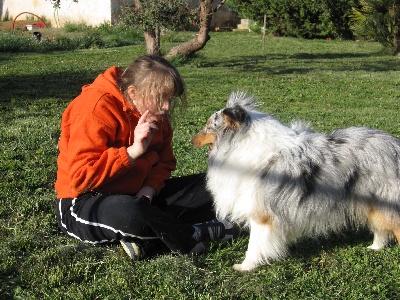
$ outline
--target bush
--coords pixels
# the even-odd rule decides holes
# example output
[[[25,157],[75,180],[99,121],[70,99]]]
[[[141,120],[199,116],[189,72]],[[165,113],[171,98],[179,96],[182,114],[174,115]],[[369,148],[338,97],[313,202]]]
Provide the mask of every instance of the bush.
[[[0,51],[3,52],[7,51],[12,52],[18,52],[20,48],[23,51],[27,51],[22,49],[27,49],[27,45],[30,42],[26,40],[19,37],[15,34],[7,33],[0,33]]]
[[[356,0],[339,0],[335,1],[317,0],[260,0],[249,3],[237,0],[229,0],[229,5],[237,10],[240,16],[252,19],[262,25],[264,13],[267,18],[267,32],[281,36],[288,36],[306,38],[324,38],[328,37],[335,38],[352,38],[353,36],[349,26],[349,17],[352,7],[359,2]]]
[[[325,10],[321,1],[306,0],[298,1],[281,1],[285,4],[279,8],[283,10],[273,10],[269,13],[275,16],[282,16],[281,20],[284,24],[277,29],[285,29],[286,34],[281,31],[276,33],[283,35],[306,38],[322,38],[335,36],[333,25],[330,20],[328,11]]]
[[[84,32],[89,31],[93,29],[93,27],[85,24],[86,23],[66,23],[63,28],[65,32],[71,33],[74,32]]]
[[[34,38],[30,32],[20,30],[16,30],[7,32],[0,32],[0,52],[41,52],[97,48],[105,48],[139,44],[143,42],[143,33],[133,27],[129,27],[122,25],[113,26],[109,24],[105,23],[97,27],[88,26],[84,24],[66,24],[64,28],[60,29],[48,31],[45,29],[40,30],[44,38],[40,40]]]
[[[142,30],[136,27],[124,25],[125,24],[112,25],[108,22],[100,24],[97,30],[101,38],[104,43],[103,47],[107,48],[110,47],[116,47],[136,44],[143,43],[143,34]]]
[[[398,0],[360,0],[360,7],[357,9],[355,8],[351,17],[352,21],[352,28],[358,37],[368,40],[376,41],[383,45],[390,54],[395,55],[400,52],[400,4]]]

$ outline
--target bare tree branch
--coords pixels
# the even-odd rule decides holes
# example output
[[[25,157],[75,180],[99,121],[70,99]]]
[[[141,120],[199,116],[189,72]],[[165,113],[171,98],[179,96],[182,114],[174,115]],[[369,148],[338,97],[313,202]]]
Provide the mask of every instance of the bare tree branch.
[[[200,19],[200,26],[198,34],[196,37],[188,41],[178,45],[172,48],[165,56],[167,58],[171,58],[177,56],[188,56],[202,49],[206,44],[210,38],[209,33],[213,14],[221,8],[225,2],[225,0],[219,1],[218,5],[213,8],[214,4],[213,0],[200,0],[198,8]]]

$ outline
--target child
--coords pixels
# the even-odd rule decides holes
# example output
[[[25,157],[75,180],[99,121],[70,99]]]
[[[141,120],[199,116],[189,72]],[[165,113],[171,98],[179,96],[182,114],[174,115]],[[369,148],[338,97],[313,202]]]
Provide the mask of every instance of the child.
[[[132,260],[139,260],[150,250],[164,244],[172,251],[191,254],[200,253],[204,250],[203,241],[231,238],[227,233],[232,227],[231,223],[218,221],[212,207],[212,198],[205,188],[205,175],[200,174],[170,179],[171,172],[175,169],[176,163],[171,144],[173,134],[169,117],[178,101],[185,105],[185,86],[180,74],[170,63],[161,57],[145,55],[137,59],[123,71],[117,67],[112,67],[97,77],[93,83],[83,87],[81,94],[72,101],[66,109],[62,117],[57,176],[55,187],[57,194],[57,217],[61,230],[68,235],[88,243],[99,244],[119,241]]]

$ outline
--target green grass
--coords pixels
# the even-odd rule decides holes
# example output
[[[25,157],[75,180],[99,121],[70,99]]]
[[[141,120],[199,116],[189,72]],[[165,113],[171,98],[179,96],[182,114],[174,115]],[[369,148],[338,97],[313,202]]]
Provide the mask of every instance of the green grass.
[[[399,247],[395,246],[379,252],[368,251],[365,247],[371,243],[371,234],[361,230],[319,239],[305,239],[293,245],[288,259],[257,269],[251,273],[237,274],[230,266],[243,260],[247,244],[246,235],[230,244],[212,243],[207,254],[196,258],[166,254],[135,263],[130,263],[120,246],[96,247],[80,243],[63,235],[58,230],[54,210],[55,196],[53,185],[55,178],[57,149],[56,144],[61,114],[70,100],[80,92],[81,86],[93,80],[96,75],[111,65],[126,66],[137,56],[145,52],[144,44],[117,48],[83,50],[70,52],[30,53],[2,53],[0,57],[0,170],[2,177],[0,184],[0,299],[398,299],[400,295]],[[338,127],[361,125],[376,127],[400,136],[399,110],[400,90],[400,62],[398,57],[382,55],[379,44],[347,41],[302,40],[287,38],[267,38],[265,50],[261,50],[261,37],[251,33],[214,33],[206,47],[192,60],[178,67],[187,83],[189,106],[187,111],[176,115],[174,147],[179,163],[174,176],[206,171],[206,149],[193,149],[189,141],[203,125],[210,114],[223,106],[230,92],[240,89],[257,96],[261,108],[286,123],[298,118],[310,121],[317,130],[328,132]],[[175,42],[172,38],[162,46],[167,49]]]
[[[62,28],[53,28],[49,27],[37,29],[41,35],[41,40],[39,41],[33,37],[32,32],[27,30],[22,26],[15,26],[14,30],[9,29],[10,23],[7,27],[4,22],[0,22],[0,52],[40,52],[45,53],[53,51],[85,49],[93,49],[117,47],[142,44],[144,39],[143,34],[139,29],[133,29],[124,25],[112,26],[108,23],[104,23],[97,27],[89,26],[83,23],[79,24],[67,24]]]

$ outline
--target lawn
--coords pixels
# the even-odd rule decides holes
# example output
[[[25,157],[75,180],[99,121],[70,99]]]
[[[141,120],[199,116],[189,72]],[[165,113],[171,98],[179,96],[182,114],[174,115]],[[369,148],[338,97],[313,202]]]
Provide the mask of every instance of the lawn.
[[[56,168],[57,142],[61,114],[70,101],[79,93],[82,86],[90,82],[101,72],[111,65],[127,66],[133,59],[146,51],[143,44],[115,48],[41,53],[0,53],[0,170],[2,177],[0,184],[0,299],[400,299],[400,249],[396,244],[379,253],[365,249],[372,241],[371,233],[363,230],[353,231],[318,239],[305,239],[293,245],[288,259],[242,274],[236,273],[230,266],[244,259],[248,238],[245,234],[231,243],[211,243],[206,254],[195,258],[167,253],[135,263],[130,262],[119,245],[97,247],[80,243],[65,236],[58,230],[54,211],[55,195],[53,188]],[[178,160],[178,168],[174,176],[206,171],[206,149],[194,149],[190,142],[195,133],[200,130],[211,113],[223,107],[228,96],[233,90],[244,90],[259,99],[260,109],[270,113],[285,123],[298,119],[310,121],[316,130],[328,132],[336,128],[354,125],[375,127],[400,136],[400,59],[383,53],[380,45],[375,43],[333,40],[304,40],[288,38],[267,38],[264,51],[260,36],[252,33],[221,32],[213,34],[206,47],[194,58],[184,64],[177,65],[187,84],[189,105],[185,112],[178,112],[175,117],[174,149]],[[167,41],[162,44],[165,50],[173,45]]]

